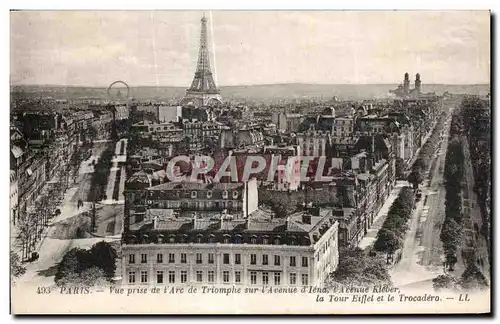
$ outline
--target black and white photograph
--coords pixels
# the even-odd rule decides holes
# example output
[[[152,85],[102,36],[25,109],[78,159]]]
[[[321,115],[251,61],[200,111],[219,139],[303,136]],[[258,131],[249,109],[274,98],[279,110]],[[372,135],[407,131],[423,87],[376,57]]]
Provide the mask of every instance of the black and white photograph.
[[[491,12],[487,10],[362,10],[246,10],[10,10],[10,282],[11,314],[325,314],[491,314],[492,240]]]

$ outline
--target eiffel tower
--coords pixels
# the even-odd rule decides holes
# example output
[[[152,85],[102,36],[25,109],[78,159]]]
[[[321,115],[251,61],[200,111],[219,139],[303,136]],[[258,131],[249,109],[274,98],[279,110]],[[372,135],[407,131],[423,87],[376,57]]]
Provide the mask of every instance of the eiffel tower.
[[[204,107],[213,104],[217,104],[222,102],[219,90],[216,85],[211,70],[210,65],[207,34],[207,20],[204,15],[201,21],[201,27],[200,44],[197,67],[192,83],[181,103],[183,104],[187,104],[191,102],[197,107]]]

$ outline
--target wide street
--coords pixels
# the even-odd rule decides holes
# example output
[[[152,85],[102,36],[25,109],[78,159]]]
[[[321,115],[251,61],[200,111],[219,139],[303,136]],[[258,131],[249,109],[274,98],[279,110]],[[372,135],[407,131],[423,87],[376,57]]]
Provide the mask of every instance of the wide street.
[[[422,198],[416,205],[409,222],[409,229],[406,234],[401,253],[401,259],[389,270],[395,286],[409,286],[421,288],[432,288],[432,279],[443,273],[442,246],[440,239],[441,226],[445,216],[445,196],[446,192],[443,177],[451,118],[451,111],[450,111],[441,134],[441,141],[429,169],[424,176],[424,182],[420,186],[422,193]]]
[[[97,208],[97,228],[95,233],[86,233],[85,238],[77,238],[76,232],[79,227],[90,223],[90,218],[83,213],[90,211],[91,202],[85,202],[90,186],[90,176],[94,169],[90,166],[93,159],[97,159],[102,151],[97,143],[92,156],[80,164],[78,180],[65,194],[63,201],[59,207],[62,213],[52,219],[47,230],[47,234],[38,250],[39,260],[26,264],[26,273],[16,280],[16,285],[44,286],[50,286],[54,284],[54,277],[58,264],[66,252],[75,247],[84,248],[89,248],[94,244],[103,240],[110,242],[118,242],[121,236],[123,212],[123,205],[118,201],[109,201],[110,205],[99,204]],[[112,161],[124,161],[126,150],[120,155],[121,140],[116,145],[117,157]],[[115,177],[109,176],[108,185],[112,191],[115,184]],[[77,208],[78,198],[84,200],[84,207]],[[124,191],[124,179],[120,180],[120,192]],[[125,178],[125,172],[121,172],[121,177]]]

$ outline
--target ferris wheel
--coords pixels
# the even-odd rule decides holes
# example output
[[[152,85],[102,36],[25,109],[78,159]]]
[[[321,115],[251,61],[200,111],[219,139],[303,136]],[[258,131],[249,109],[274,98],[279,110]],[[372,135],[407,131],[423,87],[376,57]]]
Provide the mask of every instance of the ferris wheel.
[[[128,100],[130,93],[130,89],[128,85],[124,81],[118,80],[110,84],[107,90],[108,98],[108,99],[113,100]]]

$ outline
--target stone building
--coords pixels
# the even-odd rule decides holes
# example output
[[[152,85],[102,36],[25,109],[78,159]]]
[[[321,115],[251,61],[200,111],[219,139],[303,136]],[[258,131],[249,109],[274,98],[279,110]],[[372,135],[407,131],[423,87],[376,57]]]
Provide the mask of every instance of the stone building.
[[[338,224],[332,216],[331,210],[315,209],[291,215],[286,219],[272,219],[258,211],[245,218],[232,219],[223,216],[211,219],[191,217],[180,217],[170,214],[166,210],[150,212],[150,218],[140,227],[133,226],[124,234],[122,247],[123,251],[122,276],[124,285],[168,284],[173,285],[205,285],[209,284],[240,286],[321,286],[328,274],[336,269],[338,262],[337,230]]]

